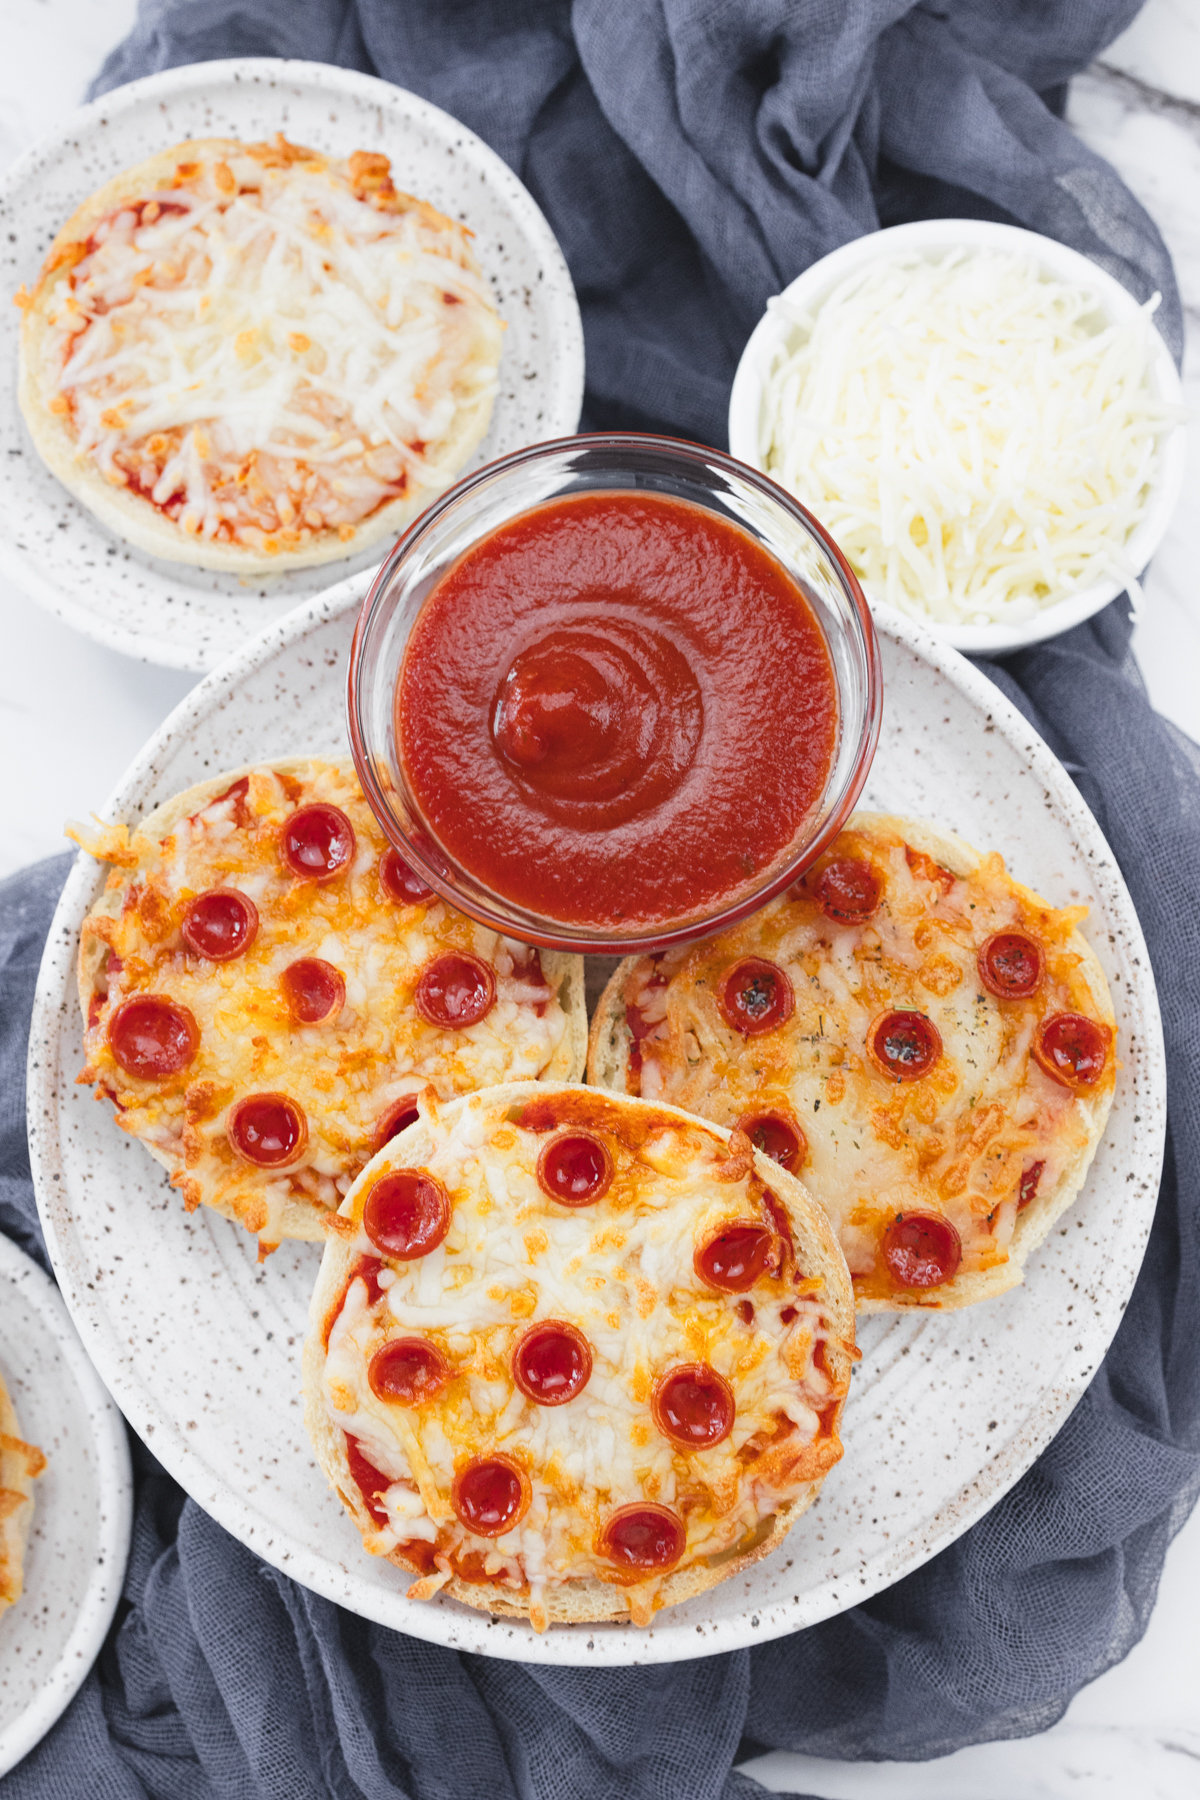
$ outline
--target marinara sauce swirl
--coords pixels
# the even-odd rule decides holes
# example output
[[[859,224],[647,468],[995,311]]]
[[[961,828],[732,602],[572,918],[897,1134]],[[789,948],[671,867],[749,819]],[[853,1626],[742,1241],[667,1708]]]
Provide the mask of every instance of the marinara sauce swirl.
[[[501,524],[467,549],[435,584],[412,625],[395,693],[396,742],[404,775],[431,838],[490,891],[542,917],[598,927],[679,919],[747,894],[796,842],[824,789],[838,734],[838,702],[831,657],[810,602],[786,568],[740,526],[688,501],[653,493],[611,491],[555,498]]]

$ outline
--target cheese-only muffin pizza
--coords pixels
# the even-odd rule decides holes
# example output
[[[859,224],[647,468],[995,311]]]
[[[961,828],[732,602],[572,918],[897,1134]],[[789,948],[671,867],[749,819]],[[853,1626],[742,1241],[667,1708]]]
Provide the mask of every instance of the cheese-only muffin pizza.
[[[34,1509],[33,1482],[44,1470],[47,1461],[41,1450],[21,1439],[16,1413],[4,1382],[0,1376],[0,1615],[19,1599],[23,1591],[24,1556]]]
[[[1117,1064],[1111,999],[1099,961],[1077,928],[1087,908],[1058,908],[1010,878],[1001,860],[930,824],[862,812],[792,890],[731,930],[670,954],[626,959],[614,973],[593,1018],[588,1076],[600,1085],[676,1104],[747,1132],[756,1145],[802,1179],[834,1223],[862,1312],[957,1307],[995,1295],[1023,1280],[1023,1264],[1081,1188],[1110,1110]]]
[[[496,388],[503,327],[463,226],[395,188],[388,158],[373,150],[329,157],[277,137],[270,145],[217,138],[179,143],[118,176],[83,203],[55,237],[32,295],[21,289],[20,404],[36,447],[53,472],[103,523],[145,552],[211,569],[248,573],[324,563],[394,535],[456,477],[488,428]]]
[[[415,1122],[377,1156],[348,1193],[330,1237],[312,1302],[304,1357],[305,1417],[319,1460],[370,1550],[416,1576],[409,1597],[428,1599],[439,1591],[492,1613],[527,1617],[539,1631],[555,1621],[651,1620],[655,1612],[740,1573],[779,1544],[841,1454],[839,1423],[855,1351],[853,1301],[844,1261],[824,1215],[799,1184],[737,1134],[716,1129],[675,1109],[561,1084],[506,1084],[444,1105],[428,1092]]]
[[[137,825],[71,830],[85,848],[114,866],[102,895],[83,923],[78,968],[87,1063],[78,1079],[114,1105],[116,1121],[167,1166],[189,1209],[207,1204],[258,1234],[261,1255],[285,1238],[318,1239],[364,1163],[414,1115],[415,1095],[428,1086],[446,1097],[506,1079],[577,1077],[587,1043],[581,959],[531,949],[474,923],[427,888],[383,837],[349,763],[292,758],[233,771],[186,790]]]

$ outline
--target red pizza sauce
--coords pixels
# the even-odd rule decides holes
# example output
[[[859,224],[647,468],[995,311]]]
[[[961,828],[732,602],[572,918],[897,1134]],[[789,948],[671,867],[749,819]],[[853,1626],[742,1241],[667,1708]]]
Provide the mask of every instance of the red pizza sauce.
[[[739,527],[689,503],[646,493],[615,492],[556,499],[506,523],[467,551],[430,592],[413,628],[396,688],[396,735],[407,780],[427,827],[456,861],[495,893],[544,917],[592,928],[664,924],[742,898],[764,871],[780,864],[822,797],[836,744],[838,705],[830,654],[810,604],[786,570]]]

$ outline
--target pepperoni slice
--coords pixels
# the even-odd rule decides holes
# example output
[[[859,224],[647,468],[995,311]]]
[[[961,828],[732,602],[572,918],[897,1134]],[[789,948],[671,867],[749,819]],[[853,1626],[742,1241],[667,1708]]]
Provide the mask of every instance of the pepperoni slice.
[[[1094,1087],[1103,1074],[1107,1063],[1112,1034],[1110,1028],[1080,1014],[1064,1013],[1054,1015],[1042,1022],[1034,1041],[1033,1054],[1043,1071],[1062,1085],[1076,1091]]]
[[[450,1224],[450,1201],[443,1184],[424,1170],[400,1169],[382,1176],[370,1189],[363,1212],[363,1227],[372,1242],[388,1258],[413,1261],[430,1253],[443,1241]]]
[[[449,1380],[451,1371],[445,1358],[437,1347],[420,1338],[399,1338],[386,1343],[373,1356],[368,1368],[368,1383],[378,1398],[413,1407],[435,1396]]]
[[[294,1161],[305,1149],[308,1137],[307,1121],[304,1112],[293,1100],[281,1093],[264,1093],[247,1097],[236,1103],[229,1113],[227,1135],[234,1150],[244,1159],[259,1166],[273,1168],[282,1167]]]
[[[978,952],[977,964],[980,980],[988,991],[998,998],[1007,999],[1026,998],[1036,992],[1042,982],[1043,958],[1039,946],[1025,934],[1014,932],[992,934]]]
[[[108,1038],[115,1060],[128,1075],[147,1080],[160,1079],[179,1072],[193,1061],[199,1046],[200,1034],[195,1018],[186,1007],[162,995],[148,994],[129,998],[116,1009],[108,1025]]]
[[[829,862],[812,883],[812,891],[825,915],[840,922],[859,923],[870,917],[878,906],[882,893],[882,880],[872,864],[866,860],[846,858]]]
[[[867,1042],[872,1058],[883,1074],[898,1082],[912,1082],[927,1076],[942,1056],[942,1040],[936,1027],[926,1015],[915,1011],[896,1011],[884,1015],[869,1029]]]
[[[289,1009],[298,1023],[305,1025],[319,1025],[336,1017],[345,1005],[346,985],[343,976],[334,966],[321,959],[300,959],[284,968],[281,978],[281,984]]]
[[[534,1325],[522,1336],[513,1353],[512,1366],[515,1383],[528,1398],[540,1406],[558,1406],[574,1398],[586,1388],[592,1372],[593,1361],[591,1348],[585,1336],[574,1325],[558,1320],[546,1320]]]
[[[589,1205],[599,1200],[608,1189],[614,1176],[611,1158],[604,1144],[590,1134],[582,1131],[571,1131],[553,1138],[542,1150],[537,1163],[537,1179],[543,1191],[552,1199],[563,1205],[574,1207]]]
[[[1036,1196],[1045,1165],[1044,1161],[1038,1161],[1022,1172],[1019,1185],[1018,1210],[1022,1210],[1030,1204]]]
[[[333,879],[348,867],[355,855],[356,839],[350,820],[339,808],[321,803],[298,809],[286,820],[281,834],[280,847],[283,860],[292,873],[302,879],[324,882]]]
[[[942,1284],[951,1279],[957,1271],[961,1260],[961,1241],[954,1225],[942,1216],[927,1214],[901,1214],[892,1220],[885,1231],[882,1242],[883,1257],[896,1286],[912,1289],[928,1289]]]
[[[678,1563],[686,1546],[686,1530],[680,1517],[667,1507],[649,1503],[635,1503],[618,1509],[606,1522],[600,1540],[600,1550],[609,1560],[630,1571],[645,1572],[666,1570]]]
[[[244,953],[254,941],[259,928],[259,915],[253,902],[238,890],[216,888],[198,895],[187,906],[181,928],[181,934],[186,945],[195,955],[217,963],[232,960]]]
[[[744,1114],[737,1121],[735,1128],[745,1133],[756,1148],[789,1172],[800,1168],[807,1156],[808,1146],[805,1134],[793,1116],[780,1110],[772,1109]]]
[[[484,1537],[498,1537],[516,1525],[526,1510],[529,1500],[528,1485],[517,1466],[504,1457],[475,1460],[456,1476],[452,1487],[451,1504],[462,1523],[473,1532]]]
[[[724,975],[719,994],[719,1005],[723,1016],[731,1028],[744,1036],[758,1035],[773,1029],[790,1017],[794,1009],[794,993],[788,975],[775,964],[760,958],[752,957],[740,960]]]
[[[437,957],[425,967],[417,983],[414,998],[417,1011],[432,1026],[461,1031],[479,1022],[489,1013],[495,1002],[495,979],[492,969],[477,957],[466,953],[452,952]]]
[[[677,1366],[665,1374],[657,1385],[652,1402],[653,1417],[660,1432],[685,1449],[695,1451],[713,1447],[730,1435],[737,1407],[730,1384],[706,1363]]]
[[[373,1137],[373,1148],[376,1153],[410,1125],[416,1122],[419,1116],[416,1095],[405,1095],[394,1102],[377,1123]]]
[[[695,1255],[694,1264],[697,1275],[708,1286],[724,1292],[741,1293],[751,1288],[775,1264],[775,1241],[770,1231],[759,1223],[733,1224],[710,1239]]]
[[[434,896],[434,890],[399,854],[395,848],[389,847],[381,857],[378,870],[380,883],[385,894],[392,900],[400,904],[418,904]]]

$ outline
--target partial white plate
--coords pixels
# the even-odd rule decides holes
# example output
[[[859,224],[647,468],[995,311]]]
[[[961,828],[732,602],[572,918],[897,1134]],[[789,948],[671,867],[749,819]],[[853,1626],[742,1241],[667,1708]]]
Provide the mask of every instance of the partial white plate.
[[[82,856],[66,885],[43,961],[34,1015],[29,1088],[31,1143],[40,1208],[60,1282],[91,1354],[133,1425],[198,1503],[265,1560],[349,1609],[415,1636],[466,1650],[535,1662],[600,1666],[691,1658],[762,1641],[814,1623],[877,1592],[945,1547],[995,1502],[1029,1466],[1078,1402],[1118,1323],[1140,1263],[1157,1196],[1165,1118],[1165,1077],[1157,1001],[1144,944],[1128,894],[1101,834],[1065,772],[1022,718],[963,658],[899,615],[881,621],[886,694],[882,739],[864,804],[938,819],[976,844],[1001,851],[1015,874],[1060,904],[1082,901],[1092,909],[1086,930],[1112,982],[1122,1063],[1111,1120],[1084,1193],[1034,1260],[1025,1286],[969,1312],[868,1321],[845,1423],[846,1456],[779,1553],[739,1578],[663,1615],[649,1631],[621,1625],[554,1627],[540,1638],[524,1624],[491,1619],[454,1601],[408,1602],[402,1573],[363,1552],[357,1533],[315,1466],[301,1420],[300,1351],[319,1249],[287,1244],[259,1268],[255,1240],[204,1209],[190,1217],[149,1156],[73,1081],[82,1058],[74,966],[79,926],[104,877]],[[345,753],[343,684],[357,596],[353,585],[305,605],[232,658],[183,702],[131,767],[105,814],[129,821],[197,779],[255,758],[301,752]]]
[[[207,670],[277,616],[359,568],[377,566],[389,546],[378,546],[347,562],[265,578],[236,578],[154,559],[113,535],[64,489],[37,456],[16,401],[20,313],[7,302],[22,281],[32,287],[51,240],[79,204],[110,177],[166,147],[194,136],[227,135],[255,141],[282,131],[291,139],[337,155],[374,148],[391,156],[397,184],[472,228],[478,258],[507,324],[498,396],[489,433],[468,469],[530,443],[575,431],[583,392],[583,333],[571,279],[550,228],[526,188],[491,149],[447,113],[379,79],[328,65],[269,58],[204,62],[138,80],[84,107],[15,165],[0,188],[0,569],[27,594],[97,641],[146,661],[184,669]]]
[[[0,1235],[0,1369],[15,1406],[22,1435],[45,1452],[48,1467],[35,1484],[35,1512],[26,1556],[23,1597],[0,1618],[0,1776],[26,1755],[58,1719],[90,1670],[109,1627],[123,1583],[131,1535],[132,1481],[125,1425],[87,1357],[61,1297],[45,1274],[5,1236]]]

